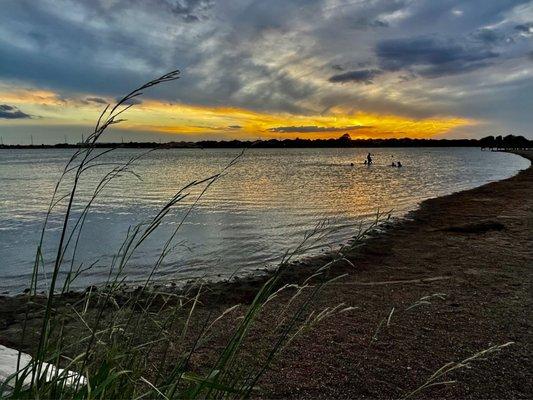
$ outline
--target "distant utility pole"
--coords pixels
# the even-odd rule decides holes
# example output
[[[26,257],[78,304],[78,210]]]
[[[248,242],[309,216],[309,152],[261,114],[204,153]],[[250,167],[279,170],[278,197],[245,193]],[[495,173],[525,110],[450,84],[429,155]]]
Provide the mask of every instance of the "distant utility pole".
[[[33,135],[30,135],[31,139],[31,144],[33,147],[34,142],[33,141]]]
[[[67,138],[65,134],[64,137],[64,143],[67,144]]]
[[[0,139],[0,144],[3,145],[4,144],[3,141],[3,136],[1,136]]]

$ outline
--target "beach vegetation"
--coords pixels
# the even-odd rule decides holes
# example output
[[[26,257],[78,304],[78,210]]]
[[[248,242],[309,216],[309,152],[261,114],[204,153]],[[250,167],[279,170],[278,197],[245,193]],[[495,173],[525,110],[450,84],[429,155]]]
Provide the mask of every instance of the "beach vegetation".
[[[19,353],[16,373],[0,385],[0,396],[14,398],[92,399],[115,398],[135,399],[150,398],[246,398],[257,390],[260,378],[298,335],[304,334],[329,316],[350,312],[354,308],[339,304],[320,310],[313,309],[313,301],[324,286],[340,278],[332,270],[337,263],[350,263],[344,255],[360,243],[379,223],[384,214],[378,213],[374,221],[358,228],[357,233],[350,242],[330,252],[329,260],[300,283],[285,283],[285,275],[297,258],[333,231],[324,220],[303,237],[299,245],[287,250],[278,266],[269,274],[247,304],[229,305],[222,301],[223,293],[213,294],[215,284],[198,279],[178,289],[163,288],[154,281],[154,276],[174,248],[179,245],[180,228],[206,192],[244,156],[244,149],[217,173],[185,184],[148,220],[131,227],[109,266],[105,284],[89,287],[81,293],[70,290],[76,279],[93,266],[77,262],[76,254],[84,238],[82,232],[93,207],[108,185],[127,174],[142,179],[134,170],[135,163],[147,153],[132,157],[124,163],[109,162],[104,156],[115,149],[99,149],[98,144],[107,129],[123,121],[124,114],[148,88],[179,79],[179,71],[172,71],[134,90],[103,110],[92,132],[74,152],[65,166],[52,194],[37,247],[29,290],[25,294],[27,300],[20,344],[31,353],[31,359],[26,361],[24,353]],[[167,219],[174,217],[173,211],[186,200],[190,200],[171,234],[162,245],[160,253],[144,280],[133,287],[127,283],[127,267],[138,250]],[[55,258],[47,261],[42,250],[52,214],[58,210],[62,216]],[[251,343],[250,333],[259,329],[257,323],[265,309],[275,303],[279,307],[277,323],[260,333],[262,343]],[[87,200],[79,196],[79,188],[89,171],[103,174]],[[213,346],[213,337],[220,337],[221,321],[231,319],[232,330],[224,332],[222,344],[211,351],[205,346]],[[41,293],[44,278],[46,293]]]

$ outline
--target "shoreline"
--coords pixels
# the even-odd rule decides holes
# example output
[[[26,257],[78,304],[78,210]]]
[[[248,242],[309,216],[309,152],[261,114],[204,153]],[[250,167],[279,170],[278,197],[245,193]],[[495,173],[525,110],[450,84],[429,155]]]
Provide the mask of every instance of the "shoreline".
[[[532,390],[533,376],[526,366],[531,364],[531,280],[532,219],[530,202],[533,197],[533,166],[511,177],[474,188],[423,201],[420,206],[382,233],[366,240],[362,247],[346,255],[356,267],[344,264],[334,268],[335,275],[350,274],[326,288],[314,306],[324,308],[341,303],[354,308],[353,313],[330,318],[296,341],[277,366],[267,373],[259,384],[263,388],[266,398],[320,398],[401,397],[405,390],[416,387],[429,375],[447,362],[460,360],[492,345],[512,341],[516,344],[499,357],[480,365],[479,369],[454,377],[468,384],[427,391],[428,399],[438,395],[447,398],[525,398]],[[202,308],[206,311],[240,303],[249,303],[268,275],[206,285]],[[21,307],[26,296],[13,297],[0,296],[0,344],[31,350],[31,344],[19,345],[17,338]],[[325,255],[302,260],[286,269],[281,283],[300,282],[331,259],[331,255]],[[391,311],[391,307],[396,310],[390,326],[381,335],[380,340],[370,347],[376,327]],[[406,312],[409,306],[425,296],[439,294],[446,295],[417,308],[415,313]],[[267,325],[277,318],[274,303],[272,311],[267,310],[261,321]],[[76,301],[84,293],[72,293],[65,297],[66,302]],[[212,348],[223,344],[223,337],[214,337]],[[517,153],[532,161],[533,152]]]
[[[223,286],[225,291],[229,287],[249,284],[258,287],[270,277],[277,268],[277,265],[270,265],[242,271],[229,278],[223,276],[218,279],[213,279],[201,277],[184,277],[176,279],[162,277],[153,280],[148,287],[178,294],[194,286],[196,281],[202,282],[202,284],[211,287]],[[514,175],[500,180],[487,182],[473,188],[463,189],[441,196],[428,198],[419,202],[416,208],[406,211],[402,216],[391,216],[391,220],[382,221],[379,225],[374,227],[359,248],[367,242],[388,234],[391,229],[416,215],[425,202],[443,197],[450,196],[463,192],[473,190],[486,185],[509,179],[519,174],[524,170],[518,170]],[[330,251],[317,254],[301,254],[289,264],[292,269],[303,269],[294,273],[289,273],[293,278],[300,275],[304,276],[309,273],[309,267],[318,263],[324,263],[328,261]],[[90,288],[95,288],[99,290],[105,290],[105,283],[96,283],[72,288],[67,297],[74,298],[77,294],[82,295]],[[144,283],[144,280],[123,282],[120,291],[126,293],[131,292]],[[24,297],[28,288],[16,290],[0,292],[0,300],[4,297]],[[332,244],[332,246],[339,247],[348,245],[353,240],[354,235]],[[520,151],[500,151],[518,155]],[[46,295],[45,291],[39,291],[38,296]],[[531,166],[532,158],[522,157],[529,160]],[[529,155],[533,150],[525,150]]]
[[[511,347],[495,357],[476,364],[468,371],[455,373],[446,378],[461,383],[436,387],[419,394],[419,398],[528,398],[533,389],[533,300],[531,296],[533,277],[533,216],[531,203],[533,198],[533,163],[512,177],[448,195],[426,200],[404,220],[384,235],[377,237],[358,255],[351,259],[357,270],[325,291],[315,305],[319,308],[342,303],[356,308],[353,314],[334,317],[319,326],[306,337],[299,339],[278,367],[261,382],[267,393],[266,398],[399,398],[420,385],[434,372],[449,362],[462,360],[493,345],[514,342]],[[381,330],[379,340],[373,341],[376,329],[393,312],[389,326]],[[533,151],[518,154],[533,162]],[[282,378],[287,382],[282,389],[275,384]]]
[[[364,259],[366,248],[372,249],[376,244],[386,240],[388,235],[396,229],[401,229],[404,224],[418,220],[418,214],[422,212],[428,203],[471,192],[487,186],[513,179],[533,168],[533,150],[525,150],[523,151],[505,151],[522,157],[530,161],[529,167],[523,170],[519,170],[515,175],[501,180],[489,182],[470,189],[461,190],[445,195],[426,199],[420,202],[416,209],[409,211],[401,217],[392,217],[393,221],[386,220],[374,227],[357,249],[357,255],[354,251],[351,256]],[[245,275],[237,275],[228,279],[202,281],[203,286],[216,293],[217,299],[227,303],[240,300],[246,302],[250,301],[253,296],[249,292],[254,292],[271,276],[277,267],[273,266],[272,268],[259,268],[255,270],[247,271]],[[325,252],[321,254],[309,255],[304,254],[289,264],[291,271],[287,270],[283,282],[297,281],[305,278],[312,273],[309,268],[315,268],[331,260],[331,252]],[[152,289],[166,291],[170,293],[178,294],[195,288],[197,279],[182,278],[183,285],[178,285],[175,281],[155,280],[148,286]],[[88,289],[105,290],[105,285],[90,285],[85,288],[79,288],[69,291],[65,296],[70,300],[83,296]],[[125,293],[130,293],[136,290],[142,282],[131,281],[122,284],[120,292]],[[17,299],[26,297],[25,291],[14,293],[0,293],[0,309],[3,299]],[[338,247],[345,246],[354,240],[353,236],[335,245]],[[237,292],[244,286],[242,295],[223,296],[225,292]],[[45,293],[41,291],[37,297],[44,297]]]
[[[426,216],[442,203],[459,196],[469,196],[470,192],[475,192],[485,187],[517,179],[523,174],[533,174],[533,149],[524,151],[513,151],[509,153],[520,156],[530,161],[530,165],[526,168],[518,171],[515,175],[501,180],[489,182],[471,189],[462,190],[445,195],[423,200],[416,209],[409,211],[403,216],[396,219],[392,222],[386,221],[375,228],[349,256],[359,260],[379,252],[378,247],[389,241],[391,235],[393,236],[397,230],[402,230],[412,224],[423,224]],[[273,271],[269,270],[259,276],[252,273],[245,277],[238,277],[234,280],[229,280],[207,283],[213,287],[217,299],[229,303],[240,299],[245,302],[251,301],[256,290],[271,276]],[[299,259],[292,262],[284,275],[283,283],[298,282],[307,278],[316,269],[331,260],[331,252],[305,257]],[[464,227],[459,226],[453,227],[460,231],[464,229],[485,230],[499,229],[499,225],[493,226],[489,223],[485,225],[487,221],[483,221],[480,226]],[[243,295],[232,295],[227,302],[224,292],[234,292],[241,290]],[[343,242],[336,245],[342,246],[352,241],[352,237]]]
[[[526,168],[518,171],[515,175],[496,181],[489,182],[471,189],[461,190],[445,195],[426,199],[420,202],[417,208],[409,211],[403,216],[383,221],[373,228],[359,245],[347,254],[356,259],[362,259],[375,252],[377,247],[388,241],[388,236],[395,233],[395,231],[403,229],[406,224],[410,224],[414,222],[423,223],[418,214],[427,212],[425,208],[435,206],[426,204],[441,199],[445,199],[475,191],[488,185],[492,185],[511,180],[528,171],[533,171],[533,149],[521,152],[515,151],[509,153],[520,156],[530,161],[530,165]],[[202,284],[213,294],[205,299],[209,300],[231,304],[238,302],[248,303],[252,300],[256,292],[272,275],[277,267],[268,268],[261,268],[248,272],[243,276],[238,275],[231,279],[225,279],[218,281],[207,281]],[[282,275],[281,284],[299,283],[305,279],[321,266],[332,260],[332,252],[324,252],[323,254],[309,255],[303,255],[289,263]],[[354,235],[340,243],[336,243],[336,247],[348,246],[354,239]],[[197,285],[193,283],[187,283],[182,287],[184,291],[197,289]],[[158,289],[168,289],[172,291],[172,286],[166,285],[162,282],[155,282]],[[494,229],[490,226],[481,226],[480,229]]]

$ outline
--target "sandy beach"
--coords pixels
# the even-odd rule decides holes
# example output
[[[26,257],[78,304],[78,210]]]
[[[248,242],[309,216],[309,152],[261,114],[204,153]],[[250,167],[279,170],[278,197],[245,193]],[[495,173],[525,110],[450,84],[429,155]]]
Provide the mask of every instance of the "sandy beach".
[[[533,169],[530,167],[511,178],[474,189],[424,201],[420,208],[382,235],[368,240],[364,247],[347,255],[352,264],[337,268],[331,273],[348,275],[324,288],[312,307],[318,310],[341,304],[345,307],[354,307],[349,312],[333,315],[297,338],[259,382],[261,389],[257,396],[265,398],[398,398],[423,384],[432,373],[450,361],[459,361],[494,345],[515,342],[500,352],[474,364],[474,368],[460,370],[447,376],[447,380],[457,380],[455,384],[430,388],[415,396],[425,398],[528,398],[533,389],[531,296],[533,236],[533,215],[531,205],[533,194]],[[213,285],[199,312],[200,316],[239,303],[249,303],[265,278],[258,278]],[[0,344],[32,351],[33,343],[19,343],[21,314],[24,308],[24,296],[0,297]],[[199,365],[224,344],[233,322],[230,318],[224,321],[203,352],[190,361]],[[329,259],[325,256],[300,263],[285,274],[283,282],[300,282]],[[262,329],[277,320],[277,304],[287,300],[290,293],[282,296],[266,309],[250,337],[261,347]],[[523,157],[533,160],[533,152],[522,152]],[[34,321],[38,327],[39,315],[36,311]]]

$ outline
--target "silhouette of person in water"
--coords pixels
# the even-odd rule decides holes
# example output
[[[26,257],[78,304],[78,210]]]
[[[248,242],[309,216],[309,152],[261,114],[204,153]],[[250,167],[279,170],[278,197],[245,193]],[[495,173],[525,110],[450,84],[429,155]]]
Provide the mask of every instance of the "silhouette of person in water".
[[[396,167],[396,163],[393,161],[391,165],[391,167]]]
[[[371,165],[373,160],[372,159],[370,152],[369,154],[368,152],[366,165]]]
[[[397,162],[397,167],[400,168],[402,167],[402,165],[400,161]]]

